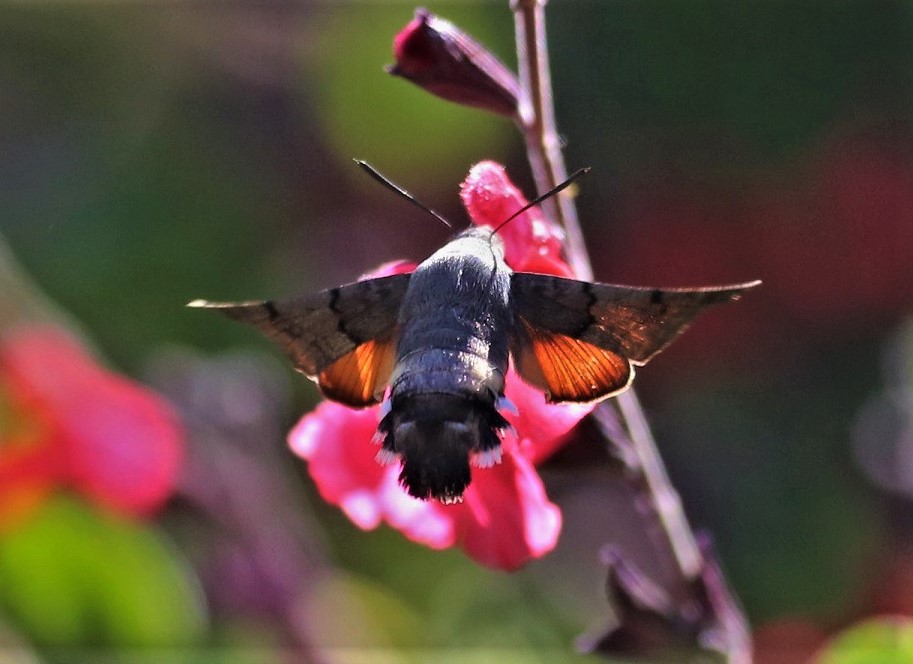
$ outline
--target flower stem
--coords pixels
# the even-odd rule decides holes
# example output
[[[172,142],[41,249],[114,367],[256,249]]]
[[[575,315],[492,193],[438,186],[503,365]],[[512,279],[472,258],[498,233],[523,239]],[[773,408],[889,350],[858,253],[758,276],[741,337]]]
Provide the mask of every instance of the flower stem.
[[[626,476],[637,492],[645,497],[649,515],[658,527],[648,526],[660,558],[679,587],[668,591],[675,596],[687,595],[682,601],[690,601],[708,565],[685,515],[679,495],[670,481],[644,413],[632,388],[610,401],[600,404],[593,415],[603,423],[620,421],[621,426],[601,426],[602,431],[613,447],[628,459]],[[545,27],[545,0],[509,0],[514,13],[520,87],[518,124],[524,136],[532,172],[539,192],[547,191],[566,178],[566,170],[555,120]],[[567,234],[568,259],[578,278],[590,280],[594,277],[572,196],[565,192],[550,209]],[[749,638],[733,628],[726,651],[731,662],[750,664],[751,659]],[[733,597],[725,611],[740,618],[736,623],[744,625],[741,610]]]
[[[523,134],[534,179],[539,193],[549,191],[567,178],[567,171],[561,150],[561,143],[556,126],[545,27],[545,6],[548,0],[511,0],[511,8],[514,12],[520,84],[518,124]],[[556,201],[546,201],[547,211],[564,228],[567,238],[568,258],[575,275],[584,280],[593,280],[592,269],[577,216],[572,193],[565,192],[555,197]]]
[[[696,579],[700,575],[703,565],[701,553],[684,511],[680,497],[670,481],[649,426],[634,390],[630,389],[618,397],[615,402],[626,429],[644,481],[646,491],[651,497],[650,503],[654,508],[682,577],[688,580]]]

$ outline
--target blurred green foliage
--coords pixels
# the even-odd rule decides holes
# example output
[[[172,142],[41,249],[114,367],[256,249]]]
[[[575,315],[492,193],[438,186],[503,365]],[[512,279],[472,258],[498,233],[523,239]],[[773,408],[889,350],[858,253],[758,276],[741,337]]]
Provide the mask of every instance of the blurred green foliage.
[[[380,165],[395,164],[399,180],[406,182],[422,182],[454,177],[450,164],[472,164],[483,154],[503,160],[507,146],[516,145],[518,138],[508,120],[442,101],[403,81],[384,74],[379,63],[391,63],[391,39],[403,26],[409,11],[383,4],[370,6],[365,4],[355,12],[345,5],[322,11],[314,31],[318,36],[302,63],[304,73],[312,78],[306,82],[308,96],[319,101],[314,109],[326,139],[333,147],[332,156],[340,160],[342,166],[350,156],[363,157]],[[490,5],[463,5],[454,7],[447,17],[509,62],[513,58],[512,19],[508,12],[492,13]],[[351,178],[364,182],[363,175],[355,169],[348,168]],[[454,190],[454,182],[448,182],[441,188]]]
[[[155,532],[101,513],[74,500],[59,498],[48,503],[22,527],[0,538],[0,606],[34,644],[51,649],[144,648],[185,648],[203,643],[206,609],[191,574],[174,558],[165,541]]]
[[[722,2],[715,0],[697,0],[689,2],[616,2],[600,7],[595,3],[552,3],[549,13],[553,63],[562,90],[555,98],[564,122],[584,122],[571,141],[571,154],[578,154],[583,163],[599,163],[607,158],[624,173],[644,177],[667,164],[689,179],[710,182],[754,174],[756,168],[800,156],[830,127],[854,116],[861,121],[907,115],[913,102],[913,50],[909,45],[912,18],[905,2]],[[593,124],[593,118],[611,118],[611,125]],[[586,15],[586,29],[581,29],[581,15]],[[598,51],[599,58],[581,55]]]
[[[909,619],[886,617],[857,625],[840,634],[817,660],[815,664],[902,664],[910,661],[913,656],[913,627]]]

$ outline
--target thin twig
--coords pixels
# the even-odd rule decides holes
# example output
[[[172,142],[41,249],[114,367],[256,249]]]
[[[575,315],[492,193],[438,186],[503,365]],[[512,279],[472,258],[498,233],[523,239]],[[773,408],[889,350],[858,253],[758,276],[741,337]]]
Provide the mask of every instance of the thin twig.
[[[545,190],[561,179],[566,170],[556,134],[544,24],[544,9],[547,0],[513,0],[512,6],[516,19],[520,88],[520,115],[533,172],[539,188]],[[700,554],[676,493],[669,481],[648,425],[633,390],[629,390],[614,400],[638,461],[638,470],[646,476],[645,485],[656,500],[651,501],[663,525],[682,577],[694,579],[700,570]],[[559,219],[569,237],[581,237],[579,245],[568,243],[568,255],[577,276],[583,279],[592,279],[592,270],[572,198],[563,195]]]
[[[548,191],[567,178],[567,171],[561,150],[561,143],[555,121],[545,27],[544,11],[547,0],[511,0],[511,8],[514,12],[518,59],[520,90],[518,122],[525,139],[532,172],[539,193]],[[566,192],[547,204],[547,210],[564,229],[567,237],[568,259],[575,274],[581,279],[592,280],[593,273],[578,219],[572,195]]]
[[[636,394],[632,388],[616,399],[617,406],[628,432],[654,508],[668,538],[668,543],[682,576],[689,580],[697,578],[703,568],[702,556],[683,509],[680,497],[670,481]]]
[[[618,397],[597,407],[596,417],[603,422],[621,420],[622,426],[602,426],[615,446],[631,459],[628,468],[634,487],[645,493],[658,528],[648,528],[659,536],[653,538],[661,558],[674,568],[672,577],[680,580],[684,588],[693,588],[706,568],[707,564],[684,512],[680,498],[670,481],[636,394],[630,389]],[[555,122],[545,29],[545,0],[511,0],[511,8],[514,12],[520,84],[518,123],[524,135],[532,171],[539,191],[547,191],[567,175]],[[569,262],[578,278],[592,280],[592,269],[571,195],[562,195],[551,211],[566,231]],[[736,648],[729,653],[732,661],[748,664],[751,660],[749,639],[747,648]],[[741,615],[734,598],[731,609]]]

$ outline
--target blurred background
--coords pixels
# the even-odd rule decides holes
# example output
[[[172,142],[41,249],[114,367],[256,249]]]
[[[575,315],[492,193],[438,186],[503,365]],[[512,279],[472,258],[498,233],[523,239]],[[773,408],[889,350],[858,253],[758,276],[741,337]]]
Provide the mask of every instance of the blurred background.
[[[431,552],[384,528],[365,534],[320,500],[300,462],[285,446],[285,433],[319,397],[256,333],[183,307],[191,298],[249,299],[311,291],[349,281],[386,260],[424,258],[447,239],[447,231],[375,184],[351,163],[363,157],[460,226],[458,186],[472,163],[499,160],[522,188],[533,193],[522,141],[510,121],[444,102],[384,73],[393,37],[413,16],[410,3],[298,3],[8,4],[0,9],[0,233],[10,252],[2,257],[4,330],[15,319],[49,317],[78,332],[106,366],[156,389],[181,417],[185,449],[171,499],[150,517],[115,518],[68,492],[54,492],[26,518],[11,519],[0,536],[0,646],[28,661],[79,661],[143,646],[202,652],[231,661],[289,661],[290,651],[328,661],[403,661],[419,648],[498,648],[507,661],[557,661],[580,632],[601,628],[609,616],[597,552],[610,533],[612,515],[600,509],[600,473],[555,465],[546,478],[550,496],[564,508],[565,527],[557,552],[513,575],[482,569],[458,551]],[[741,598],[765,661],[800,661],[835,631],[869,615],[913,613],[913,5],[907,2],[567,2],[551,0],[547,15],[557,112],[569,167],[594,167],[580,186],[579,213],[600,281],[675,287],[763,279],[764,286],[736,305],[715,311],[639,375],[639,393],[694,527],[711,531],[729,582]],[[506,2],[428,2],[515,68],[512,16]],[[770,644],[795,643],[772,659]]]

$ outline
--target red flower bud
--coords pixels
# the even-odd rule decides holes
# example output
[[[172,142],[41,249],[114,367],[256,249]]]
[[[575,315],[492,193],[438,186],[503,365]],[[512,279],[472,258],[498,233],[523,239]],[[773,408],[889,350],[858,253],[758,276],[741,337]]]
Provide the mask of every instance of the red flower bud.
[[[438,17],[423,9],[417,9],[414,19],[394,38],[394,54],[397,64],[386,67],[389,73],[403,77],[436,96],[461,104],[512,117],[517,112],[518,83],[514,74],[490,52],[451,23]]]

